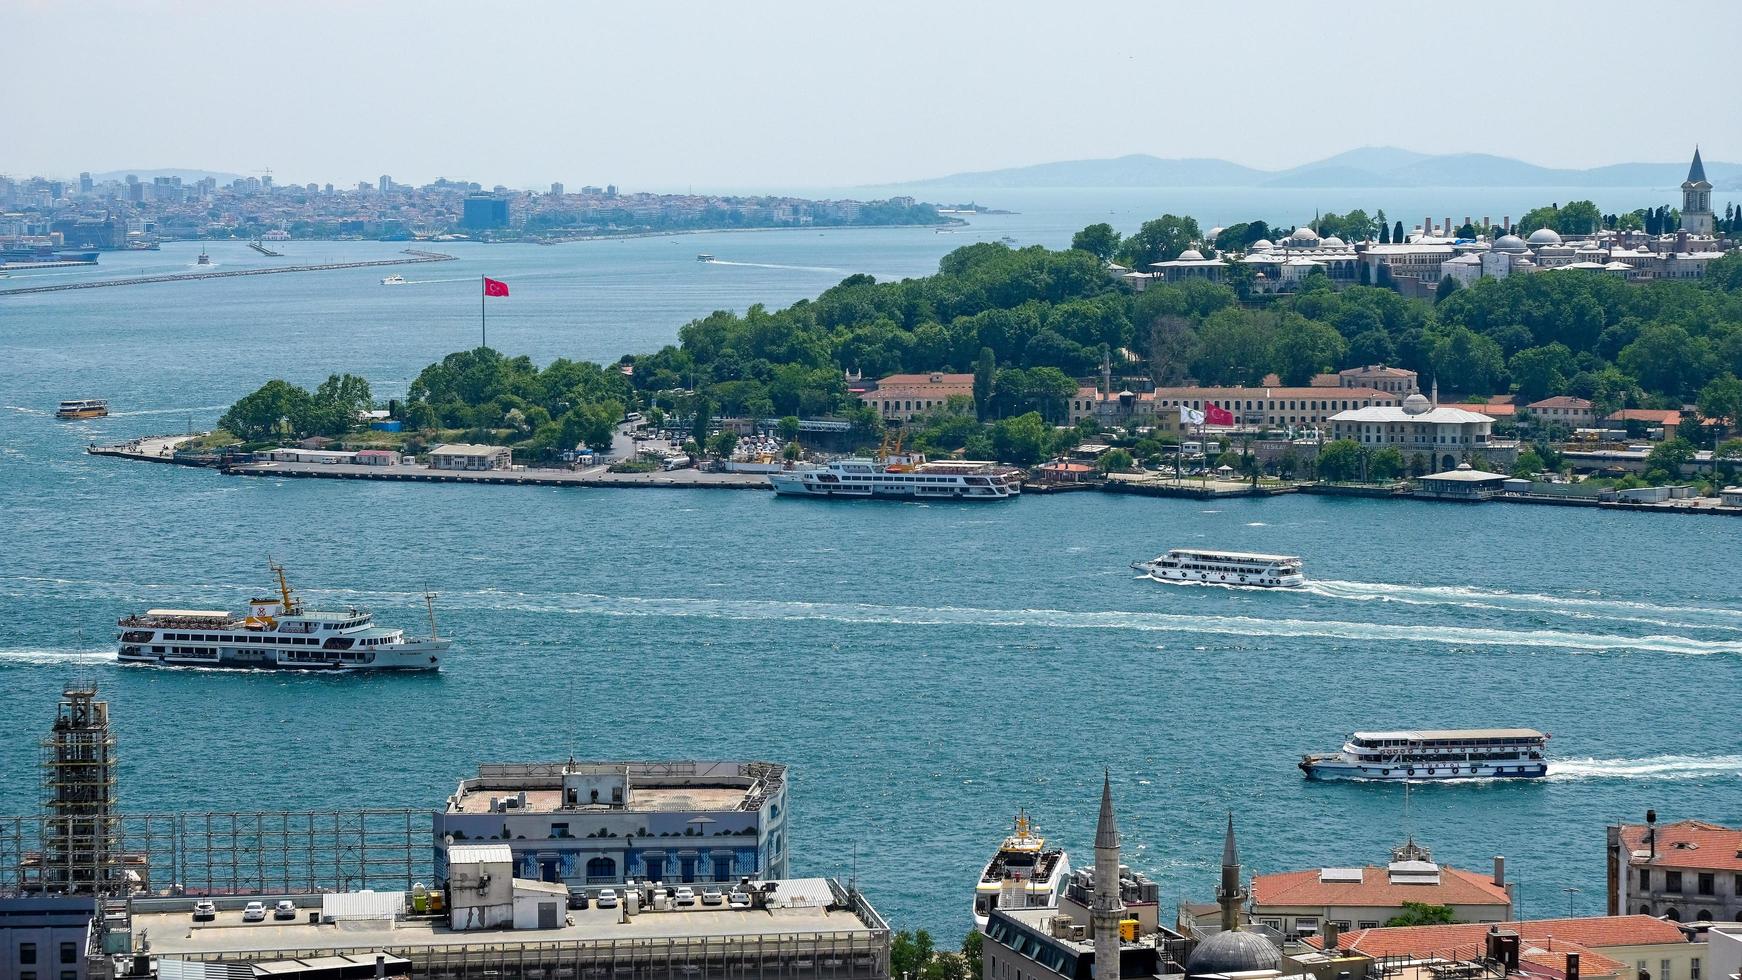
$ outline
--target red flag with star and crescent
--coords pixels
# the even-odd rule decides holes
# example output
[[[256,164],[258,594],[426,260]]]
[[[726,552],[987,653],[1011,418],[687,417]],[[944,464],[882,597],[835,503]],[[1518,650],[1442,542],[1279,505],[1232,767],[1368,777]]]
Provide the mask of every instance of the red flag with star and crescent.
[[[1235,424],[1233,413],[1228,410],[1212,404],[1206,404],[1204,412],[1207,424],[1217,426],[1231,426]]]
[[[488,297],[509,297],[509,288],[506,282],[484,276],[483,281],[484,295]]]

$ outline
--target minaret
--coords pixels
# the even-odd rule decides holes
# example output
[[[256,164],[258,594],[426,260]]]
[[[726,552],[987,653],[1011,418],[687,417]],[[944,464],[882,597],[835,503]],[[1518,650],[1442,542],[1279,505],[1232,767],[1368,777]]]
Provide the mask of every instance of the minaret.
[[[1241,867],[1237,852],[1233,819],[1231,811],[1228,816],[1222,859],[1220,884],[1217,893],[1217,900],[1221,907],[1221,929],[1227,933],[1239,930],[1239,910],[1247,897],[1241,885]]]
[[[1094,847],[1094,862],[1095,866],[1092,923],[1095,947],[1094,980],[1120,980],[1120,948],[1119,923],[1125,911],[1119,884],[1120,840],[1114,817],[1109,774],[1105,773]]]
[[[1710,204],[1712,185],[1706,177],[1698,147],[1696,147],[1687,178],[1681,185],[1683,194],[1682,219],[1682,230],[1694,235],[1711,235],[1714,229],[1714,216]]]

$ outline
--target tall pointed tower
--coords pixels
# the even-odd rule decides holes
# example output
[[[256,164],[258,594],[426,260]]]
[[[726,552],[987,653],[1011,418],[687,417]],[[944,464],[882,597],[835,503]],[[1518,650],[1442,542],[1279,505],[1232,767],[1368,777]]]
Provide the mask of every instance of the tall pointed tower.
[[[1687,178],[1682,184],[1683,202],[1681,212],[1682,230],[1695,235],[1713,235],[1715,221],[1710,202],[1712,185],[1706,177],[1698,147],[1696,147]]]
[[[1241,867],[1237,851],[1233,818],[1231,811],[1228,815],[1221,866],[1220,884],[1217,893],[1217,900],[1221,908],[1221,930],[1228,932],[1238,931],[1240,910],[1247,896],[1241,884]]]
[[[109,726],[107,703],[96,698],[96,683],[77,680],[66,685],[50,737],[42,742],[42,783],[46,793],[43,827],[43,853],[37,870],[37,888],[55,894],[117,894],[125,888],[120,841],[120,820],[116,811],[116,773],[115,740]]]
[[[1095,947],[1094,980],[1120,980],[1120,949],[1119,922],[1125,910],[1119,884],[1120,838],[1114,817],[1109,773],[1105,773],[1094,847],[1094,891],[1091,915]]]

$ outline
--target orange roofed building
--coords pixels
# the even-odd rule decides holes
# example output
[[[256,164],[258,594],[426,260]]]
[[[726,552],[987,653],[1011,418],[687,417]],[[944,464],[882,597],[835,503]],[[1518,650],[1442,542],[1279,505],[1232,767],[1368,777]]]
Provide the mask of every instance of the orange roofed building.
[[[1387,866],[1330,867],[1255,876],[1252,882],[1251,921],[1291,937],[1317,935],[1331,922],[1341,931],[1378,928],[1412,902],[1450,907],[1457,922],[1494,923],[1512,919],[1512,890],[1505,882],[1503,861],[1497,858],[1491,876],[1433,863],[1428,851],[1411,841],[1393,851],[1393,861]]]
[[[1490,924],[1477,923],[1369,929],[1333,936],[1312,936],[1304,941],[1311,949],[1363,954],[1373,958],[1439,958],[1457,960],[1484,958],[1489,937],[1494,931],[1515,933],[1520,937],[1519,959],[1552,967],[1563,965],[1566,952],[1580,952],[1582,977],[1616,975],[1627,980],[1648,976],[1654,980],[1689,980],[1700,976],[1705,944],[1691,942],[1677,925],[1645,914],[1519,921]]]
[[[1694,819],[1658,825],[1654,811],[1648,811],[1646,824],[1619,824],[1608,827],[1608,907],[1611,914],[1630,912],[1663,917],[1678,921],[1742,921],[1742,830]]]
[[[962,374],[933,372],[929,374],[896,374],[879,379],[873,389],[856,392],[861,401],[878,411],[885,420],[907,421],[943,407],[952,396],[961,396],[972,400],[974,375],[970,373]]]

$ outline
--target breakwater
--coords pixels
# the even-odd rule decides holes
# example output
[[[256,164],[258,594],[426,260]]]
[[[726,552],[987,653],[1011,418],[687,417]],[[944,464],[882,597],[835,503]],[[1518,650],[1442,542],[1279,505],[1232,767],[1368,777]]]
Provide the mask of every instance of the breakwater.
[[[40,293],[118,286],[289,273],[406,265],[450,261],[457,257],[448,254],[406,249],[403,254],[409,257],[336,263],[314,264],[217,271],[163,274],[24,287],[0,290],[0,296]]]

